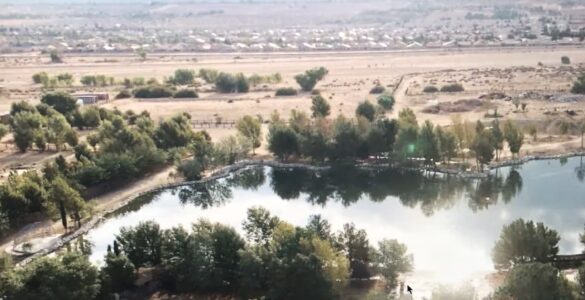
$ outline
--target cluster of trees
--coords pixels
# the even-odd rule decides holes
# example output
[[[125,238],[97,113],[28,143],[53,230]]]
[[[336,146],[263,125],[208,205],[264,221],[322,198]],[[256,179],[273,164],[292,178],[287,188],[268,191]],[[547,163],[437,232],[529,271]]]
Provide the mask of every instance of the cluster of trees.
[[[33,74],[32,79],[35,84],[42,84],[44,88],[53,88],[57,87],[64,86],[68,87],[72,85],[74,80],[73,76],[69,73],[65,73],[59,74],[55,76],[50,76],[45,72],[41,72]]]
[[[445,92],[451,93],[454,92],[460,92],[464,91],[464,89],[463,85],[456,83],[452,83],[454,84],[448,84],[441,87],[440,89],[433,85],[425,86],[423,90],[424,93],[428,93]]]
[[[112,86],[116,84],[116,81],[114,77],[102,75],[85,75],[80,79],[80,83],[85,86],[97,87],[101,87]]]
[[[555,265],[551,263],[553,259],[558,253],[558,244],[560,237],[556,231],[547,227],[542,223],[536,223],[519,219],[503,227],[500,238],[495,244],[492,254],[494,263],[498,270],[509,270],[502,286],[495,293],[492,299],[576,299],[582,299],[585,295],[585,265],[579,268],[578,282],[576,286],[571,285]]]
[[[13,103],[11,110],[11,116],[10,125],[14,138],[15,144],[23,153],[34,145],[41,151],[47,150],[49,143],[54,145],[58,152],[66,143],[72,147],[76,146],[78,142],[78,138],[76,133],[71,126],[73,122],[73,114],[77,111],[76,100],[68,94],[59,92],[44,94],[39,105],[33,106],[24,101]]]
[[[162,121],[156,126],[147,111],[137,114],[132,111],[124,112],[95,107],[77,108],[74,99],[63,93],[53,93],[44,95],[41,103],[35,107],[23,102],[13,104],[11,126],[16,144],[23,152],[34,145],[41,150],[46,149],[48,143],[52,143],[57,151],[66,143],[74,148],[76,161],[67,161],[61,156],[43,167],[42,175],[36,176],[31,173],[20,175],[12,174],[10,180],[0,188],[0,223],[16,226],[21,225],[21,221],[34,216],[43,216],[60,217],[66,228],[68,215],[78,223],[83,218],[85,201],[79,196],[87,188],[94,187],[98,188],[113,184],[120,184],[165,164],[180,160],[188,151],[188,146],[201,137],[210,138],[204,133],[192,132],[189,114],[181,114]],[[98,129],[88,135],[85,142],[78,143],[77,136],[72,126]],[[53,188],[56,183],[59,189]]]
[[[385,119],[384,111],[392,109],[394,100],[391,96],[382,94],[378,98],[378,105],[376,106],[367,101],[360,103],[356,110],[356,119],[349,119],[341,115],[333,120],[328,119],[330,107],[326,100],[318,94],[313,97],[312,118],[302,112],[292,111],[290,119],[285,123],[276,113],[272,118],[268,138],[268,148],[276,156],[284,160],[294,155],[311,158],[318,161],[392,156],[399,160],[408,160],[421,157],[428,166],[441,161],[448,161],[459,153],[464,153],[469,149],[475,156],[479,167],[490,162],[503,148],[505,140],[513,154],[518,154],[523,143],[524,135],[511,121],[506,121],[502,131],[497,120],[492,123],[490,128],[486,128],[479,120],[475,126],[458,118],[454,119],[453,125],[446,129],[440,126],[434,126],[429,120],[419,125],[413,111],[407,108],[400,111],[398,120]]]
[[[190,231],[178,226],[164,231],[155,223],[151,221],[141,223],[135,227],[121,229],[105,258],[105,265],[99,270],[80,254],[70,253],[61,257],[40,259],[21,269],[13,269],[3,273],[0,282],[0,290],[7,299],[103,299],[132,287],[139,267],[157,267],[156,280],[160,281],[166,289],[179,293],[215,293],[237,295],[247,299],[267,297],[271,299],[333,299],[340,294],[350,279],[369,279],[375,275],[383,276],[388,287],[396,286],[398,274],[412,270],[412,257],[408,255],[406,246],[395,240],[381,240],[376,248],[370,245],[366,232],[358,229],[352,224],[345,224],[342,232],[332,233],[330,223],[318,215],[312,216],[305,227],[296,227],[279,219],[260,207],[249,208],[247,217],[243,224],[244,237],[240,235],[235,229],[221,224],[201,220],[191,226]]]
[[[199,180],[203,171],[212,167],[231,164],[244,157],[250,152],[261,146],[262,136],[261,120],[250,116],[245,116],[236,123],[238,134],[234,136],[227,137],[214,144],[208,136],[202,135],[198,138],[194,139],[187,148],[188,148],[193,158],[178,163],[178,171],[188,180]]]

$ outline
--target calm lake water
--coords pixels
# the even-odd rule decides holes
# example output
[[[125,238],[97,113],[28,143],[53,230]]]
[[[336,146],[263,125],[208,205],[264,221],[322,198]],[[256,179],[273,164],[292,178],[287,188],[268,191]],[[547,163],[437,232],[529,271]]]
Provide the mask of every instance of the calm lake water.
[[[191,185],[159,192],[140,198],[89,232],[86,237],[92,244],[92,260],[98,262],[103,259],[108,244],[112,242],[120,227],[137,225],[140,221],[155,220],[165,229],[180,224],[186,227],[200,218],[227,224],[240,230],[248,208],[255,206],[263,206],[283,220],[296,225],[305,225],[310,214],[320,214],[330,222],[335,230],[341,229],[344,223],[354,222],[358,228],[366,229],[371,243],[384,238],[394,238],[406,244],[413,255],[416,271],[406,277],[407,282],[421,294],[428,294],[434,285],[459,283],[467,280],[481,292],[490,291],[483,277],[494,270],[490,253],[503,225],[520,218],[543,222],[561,234],[560,254],[579,253],[584,249],[579,242],[579,234],[583,232],[585,221],[585,188],[582,158],[576,157],[570,159],[533,161],[517,167],[497,169],[485,180],[471,180],[411,171],[387,170],[381,171],[359,170],[349,167],[338,167],[330,171],[318,173],[295,169],[249,168],[222,179],[205,184]]]

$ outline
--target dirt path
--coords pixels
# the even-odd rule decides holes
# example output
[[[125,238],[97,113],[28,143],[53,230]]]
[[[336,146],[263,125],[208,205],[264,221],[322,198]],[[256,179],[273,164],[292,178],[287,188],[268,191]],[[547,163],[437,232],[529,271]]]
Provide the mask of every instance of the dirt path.
[[[145,177],[135,181],[124,187],[107,193],[95,198],[89,200],[88,202],[92,207],[94,215],[113,208],[122,202],[142,192],[146,192],[154,187],[178,181],[177,177],[172,176],[175,169],[175,166],[169,166],[157,172],[145,175]],[[60,221],[54,222],[50,220],[44,221],[26,225],[19,231],[4,238],[0,247],[0,251],[4,251],[15,243],[22,242],[27,238],[32,237],[59,234],[65,233]]]

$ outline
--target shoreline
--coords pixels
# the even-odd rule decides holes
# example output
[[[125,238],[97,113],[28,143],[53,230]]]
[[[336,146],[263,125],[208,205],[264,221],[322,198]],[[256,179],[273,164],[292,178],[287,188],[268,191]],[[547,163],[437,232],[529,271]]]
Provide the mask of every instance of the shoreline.
[[[332,165],[316,165],[308,163],[290,163],[280,162],[272,159],[268,160],[261,159],[257,160],[249,159],[251,160],[244,160],[212,170],[200,180],[192,181],[180,181],[156,185],[144,191],[125,197],[109,208],[98,212],[75,231],[66,235],[58,237],[56,242],[50,246],[39,251],[31,255],[16,263],[17,266],[23,266],[36,259],[52,253],[60,249],[70,242],[85,234],[107,219],[112,214],[131,203],[138,198],[148,194],[170,188],[174,188],[187,185],[199,183],[203,183],[224,178],[235,172],[250,167],[297,168],[315,171],[325,171],[331,169]],[[447,175],[471,179],[480,179],[488,177],[491,171],[499,168],[522,165],[531,161],[542,160],[549,160],[581,156],[585,156],[585,152],[580,151],[549,155],[538,155],[526,156],[519,159],[511,159],[491,164],[482,172],[467,171],[463,171],[441,168],[431,168],[425,167],[413,168],[401,167],[407,170],[429,171]],[[399,166],[394,166],[389,163],[356,163],[355,166],[359,168],[370,169],[380,169],[394,167],[402,168]]]

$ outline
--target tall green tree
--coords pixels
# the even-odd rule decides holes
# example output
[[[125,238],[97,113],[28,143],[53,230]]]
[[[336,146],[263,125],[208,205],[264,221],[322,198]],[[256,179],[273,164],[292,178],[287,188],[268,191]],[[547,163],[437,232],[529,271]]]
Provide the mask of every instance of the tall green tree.
[[[428,120],[422,125],[418,137],[418,150],[419,152],[425,160],[425,165],[431,165],[439,160],[440,156],[439,141],[435,133],[434,125]]]
[[[497,269],[508,269],[519,264],[534,262],[549,262],[559,251],[558,244],[560,237],[556,231],[548,228],[542,223],[534,223],[531,221],[526,221],[519,219],[503,227],[501,234],[492,251],[492,258]]]
[[[312,96],[312,104],[311,109],[313,118],[322,118],[326,117],[330,115],[330,105],[324,97],[319,94],[317,95]]]
[[[300,150],[300,143],[296,132],[289,127],[285,125],[278,125],[271,125],[269,130],[268,137],[268,147],[271,152],[276,156],[281,159],[286,161],[291,155],[298,154]]]
[[[75,111],[77,107],[77,101],[70,94],[62,92],[54,92],[52,93],[48,93],[43,95],[41,99],[41,103],[47,104],[63,115],[68,115]]]
[[[145,222],[140,222],[136,227],[122,227],[119,234],[116,235],[116,239],[120,246],[122,251],[136,267],[153,266],[160,264],[161,260],[162,235],[163,233],[158,224],[152,221],[147,221]]]
[[[501,151],[502,151],[504,144],[504,136],[503,132],[500,127],[499,121],[497,119],[493,121],[492,121],[490,130],[493,144],[493,147],[495,151],[495,154],[496,160],[499,160],[499,156]]]
[[[43,135],[42,128],[44,124],[45,120],[41,115],[36,112],[24,111],[17,113],[13,116],[11,125],[14,137],[15,143],[21,152],[25,152],[29,148],[30,148],[35,141],[39,136]]]
[[[398,276],[402,273],[412,271],[413,267],[412,257],[406,252],[408,251],[406,245],[400,243],[396,240],[382,239],[378,244],[378,248],[375,252],[375,255],[373,259],[374,266],[376,266],[375,271],[383,275],[387,282],[387,285],[392,288],[396,287]]]
[[[524,138],[524,133],[515,125],[509,120],[507,120],[504,125],[503,134],[504,132],[504,137],[512,154],[517,157],[523,144]]]
[[[239,133],[246,138],[250,140],[251,144],[252,144],[253,154],[255,154],[255,149],[260,147],[261,143],[262,135],[261,124],[259,120],[250,116],[245,116],[237,121],[236,127]]]

